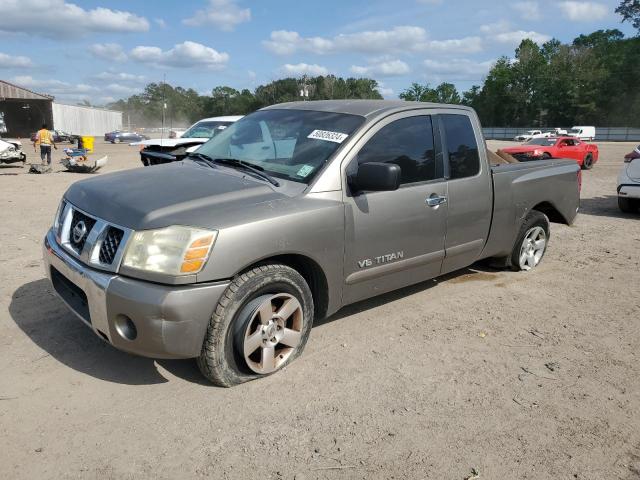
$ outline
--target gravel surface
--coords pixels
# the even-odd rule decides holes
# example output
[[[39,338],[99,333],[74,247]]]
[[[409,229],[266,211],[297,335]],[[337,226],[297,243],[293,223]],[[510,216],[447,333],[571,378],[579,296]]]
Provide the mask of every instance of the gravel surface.
[[[27,168],[0,167],[0,478],[173,479],[177,478],[290,479],[414,478],[465,479],[477,472],[482,479],[640,479],[640,253],[640,216],[620,214],[615,201],[616,176],[632,144],[600,144],[601,160],[583,176],[582,211],[573,227],[553,224],[549,249],[542,264],[529,274],[500,271],[477,265],[441,278],[351,306],[315,326],[304,356],[278,375],[226,390],[207,385],[192,361],[156,361],[121,353],[100,340],[62,305],[44,279],[40,244],[65,189],[84,176],[60,171],[46,175],[27,175]],[[105,144],[97,138],[97,154],[108,153],[110,162],[103,172],[140,167],[136,147]],[[490,142],[493,149],[507,142]]]

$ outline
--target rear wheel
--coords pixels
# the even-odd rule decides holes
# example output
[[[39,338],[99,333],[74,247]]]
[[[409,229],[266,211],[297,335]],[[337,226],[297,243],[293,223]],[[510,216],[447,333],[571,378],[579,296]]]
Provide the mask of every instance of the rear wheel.
[[[640,201],[634,199],[618,197],[618,205],[620,210],[624,213],[635,213],[638,209]]]
[[[547,152],[544,152],[541,157],[542,160],[546,160],[551,159],[551,154]]]
[[[229,286],[218,304],[209,324],[198,363],[202,374],[216,385],[228,387],[275,373],[296,359],[303,351],[310,333],[313,320],[313,300],[310,289],[303,277],[292,268],[279,264],[268,264],[256,267],[236,277]]]
[[[590,170],[593,166],[593,157],[591,154],[587,154],[583,161],[582,168],[582,169],[586,170]]]
[[[523,223],[513,248],[509,261],[511,268],[516,271],[528,271],[536,267],[540,262],[546,251],[550,234],[549,221],[546,215],[536,210],[533,210],[528,213]]]

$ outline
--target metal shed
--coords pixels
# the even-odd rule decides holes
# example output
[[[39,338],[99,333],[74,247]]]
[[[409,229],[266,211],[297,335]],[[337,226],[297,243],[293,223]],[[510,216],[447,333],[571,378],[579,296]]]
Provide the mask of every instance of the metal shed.
[[[101,136],[108,132],[122,128],[122,112],[111,110],[93,107],[53,103],[53,124],[55,129],[71,133],[76,135]]]
[[[37,93],[0,79],[0,134],[4,137],[29,137],[31,133],[37,131],[43,123],[53,124],[52,106],[53,96]]]

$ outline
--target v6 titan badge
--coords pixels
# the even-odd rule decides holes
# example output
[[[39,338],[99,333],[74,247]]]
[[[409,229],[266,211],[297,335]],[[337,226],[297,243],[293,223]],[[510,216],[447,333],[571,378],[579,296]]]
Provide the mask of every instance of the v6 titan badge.
[[[403,259],[404,255],[404,251],[396,252],[375,257],[372,259],[367,259],[359,260],[358,263],[359,268],[366,268],[371,267],[375,265],[380,265],[398,260]]]

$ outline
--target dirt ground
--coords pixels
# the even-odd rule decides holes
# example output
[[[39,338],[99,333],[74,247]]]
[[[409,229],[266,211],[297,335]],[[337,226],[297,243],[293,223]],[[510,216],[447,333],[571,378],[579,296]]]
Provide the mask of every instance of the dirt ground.
[[[305,354],[282,373],[228,390],[207,385],[192,361],[156,361],[123,353],[102,342],[58,301],[45,279],[41,259],[41,242],[65,189],[84,176],[60,171],[47,175],[27,175],[27,168],[0,168],[0,478],[173,479],[177,478],[290,479],[465,479],[475,470],[481,479],[640,479],[640,217],[620,214],[615,199],[616,178],[624,156],[634,144],[600,144],[601,160],[583,176],[582,211],[573,227],[553,224],[550,246],[543,263],[532,273],[497,271],[479,266],[351,306],[315,326]],[[140,166],[136,149],[127,145],[110,145],[97,138],[97,154],[108,153],[109,163],[102,173]]]

